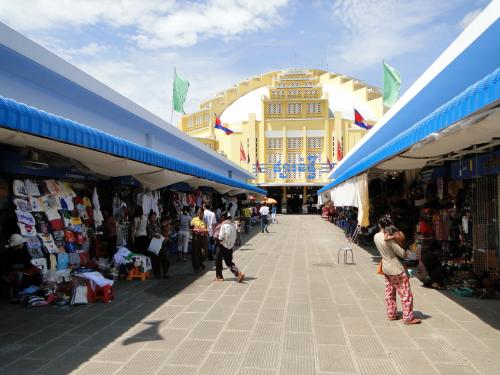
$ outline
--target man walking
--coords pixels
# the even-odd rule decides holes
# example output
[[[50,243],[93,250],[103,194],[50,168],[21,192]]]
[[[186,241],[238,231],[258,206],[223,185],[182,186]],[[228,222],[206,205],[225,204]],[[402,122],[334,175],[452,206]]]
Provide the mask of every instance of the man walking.
[[[245,234],[249,234],[250,224],[252,213],[251,209],[247,204],[244,209],[243,207],[242,214],[242,215],[244,226],[244,228]]]
[[[215,226],[217,223],[216,215],[212,210],[211,212],[211,208],[210,204],[206,204],[205,207],[203,219],[207,227],[208,233],[208,241],[209,239],[208,246],[208,260],[214,260],[213,256],[214,242],[213,234]]]
[[[223,281],[224,279],[222,273],[222,260],[223,260],[232,273],[236,276],[239,283],[243,281],[245,274],[241,272],[233,262],[233,249],[237,235],[237,230],[235,224],[232,222],[230,214],[224,212],[221,217],[221,223],[218,231],[218,235],[219,245],[217,249],[215,260],[216,266],[216,277],[215,281]]]
[[[200,270],[204,270],[205,268],[203,261],[207,251],[208,239],[208,231],[205,223],[203,220],[203,209],[200,207],[198,210],[196,217],[192,219],[191,224],[193,237],[192,238],[192,265],[195,272],[200,272]]]
[[[265,230],[266,233],[269,233],[268,229],[267,231],[268,224],[269,206],[268,208],[267,203],[264,202],[259,211],[259,212],[261,216],[261,230],[263,234]]]

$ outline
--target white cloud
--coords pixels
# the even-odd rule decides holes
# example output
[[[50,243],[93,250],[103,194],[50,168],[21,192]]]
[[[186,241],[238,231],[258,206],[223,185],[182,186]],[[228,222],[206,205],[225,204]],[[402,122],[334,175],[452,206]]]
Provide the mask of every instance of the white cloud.
[[[98,57],[94,59],[72,56],[70,61],[89,74],[170,123],[171,115],[171,106],[173,71],[176,62],[183,61],[182,66],[177,68],[179,73],[190,81],[190,87],[184,109],[188,112],[198,110],[200,102],[214,97],[217,92],[229,87],[242,79],[238,75],[227,71],[226,67],[229,61],[222,57],[213,57],[205,56],[201,59],[191,53],[175,54],[145,54],[138,51],[133,51],[128,55],[121,58]],[[173,124],[177,125],[179,115],[175,114]]]
[[[476,9],[466,14],[459,24],[461,28],[461,29],[465,29],[482,11],[482,9]]]
[[[432,38],[438,33],[442,31],[443,24],[435,21],[439,16],[460,2],[437,2],[433,0],[406,1],[390,0],[337,0],[333,8],[333,14],[336,20],[341,23],[346,32],[341,38],[340,43],[332,49],[334,59],[340,59],[348,64],[351,68],[361,70],[379,63],[384,59],[390,59],[410,52],[425,48],[427,43],[432,43]]]
[[[130,39],[137,42],[139,46],[147,48],[182,47],[195,45],[199,40],[216,37],[226,38],[260,30],[266,30],[283,21],[278,10],[287,4],[289,0],[208,0],[204,2],[195,2],[168,0],[87,0],[83,1],[61,0],[0,0],[0,19],[16,29],[25,32],[41,32],[102,24],[115,28],[131,28],[127,32]]]

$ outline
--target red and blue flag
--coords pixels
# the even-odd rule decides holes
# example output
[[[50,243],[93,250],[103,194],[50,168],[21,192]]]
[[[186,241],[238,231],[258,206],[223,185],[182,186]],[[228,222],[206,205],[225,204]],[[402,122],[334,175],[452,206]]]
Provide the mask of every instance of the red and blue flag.
[[[373,126],[368,124],[360,113],[355,109],[354,110],[354,122],[356,125],[361,127],[367,130],[371,129]]]
[[[219,116],[216,115],[215,126],[213,126],[217,129],[224,131],[226,135],[229,135],[233,133],[233,131],[228,128],[223,126],[219,117]]]

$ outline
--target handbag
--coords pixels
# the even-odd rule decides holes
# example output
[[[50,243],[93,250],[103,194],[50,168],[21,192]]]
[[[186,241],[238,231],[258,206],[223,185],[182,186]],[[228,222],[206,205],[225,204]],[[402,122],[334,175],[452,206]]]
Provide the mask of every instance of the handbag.
[[[158,255],[163,245],[163,241],[166,239],[162,236],[159,238],[155,238],[154,236],[151,240],[149,245],[148,250],[156,255]]]
[[[385,275],[382,268],[382,261],[380,261],[377,267],[377,274],[381,275]]]

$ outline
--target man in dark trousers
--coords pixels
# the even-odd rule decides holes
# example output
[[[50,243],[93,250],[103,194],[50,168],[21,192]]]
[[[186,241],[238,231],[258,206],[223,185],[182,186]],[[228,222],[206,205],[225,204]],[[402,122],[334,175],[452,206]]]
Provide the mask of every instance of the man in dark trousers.
[[[223,281],[224,279],[222,273],[222,261],[223,259],[230,271],[236,276],[239,283],[243,281],[245,274],[241,272],[233,262],[233,249],[237,235],[237,230],[235,225],[232,221],[231,215],[226,212],[221,215],[221,224],[216,228],[215,233],[217,235],[218,245],[215,259],[216,269],[216,277],[215,281]]]

